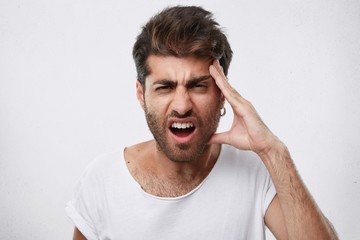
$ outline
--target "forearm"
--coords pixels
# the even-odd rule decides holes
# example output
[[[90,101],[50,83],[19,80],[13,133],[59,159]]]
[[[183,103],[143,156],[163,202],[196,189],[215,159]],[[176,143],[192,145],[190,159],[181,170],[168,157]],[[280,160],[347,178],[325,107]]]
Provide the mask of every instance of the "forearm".
[[[280,212],[283,214],[276,214],[277,217],[284,215],[289,239],[337,239],[335,232],[322,214],[306,188],[297,172],[289,153],[286,147],[273,135],[260,118],[252,104],[241,96],[230,84],[222,69],[218,60],[215,60],[209,68],[209,71],[215,82],[233,109],[234,115],[233,124],[229,131],[213,135],[209,141],[210,144],[229,144],[239,149],[246,150],[251,150],[257,153],[261,158],[269,171],[275,185],[278,195],[276,202],[276,213]],[[280,201],[281,209],[277,205]],[[275,222],[270,220],[271,223]]]
[[[259,154],[270,174],[274,183],[285,219],[289,239],[338,239],[332,226],[323,215],[304,184],[301,179],[295,167],[288,150],[284,144],[279,141],[268,151]]]

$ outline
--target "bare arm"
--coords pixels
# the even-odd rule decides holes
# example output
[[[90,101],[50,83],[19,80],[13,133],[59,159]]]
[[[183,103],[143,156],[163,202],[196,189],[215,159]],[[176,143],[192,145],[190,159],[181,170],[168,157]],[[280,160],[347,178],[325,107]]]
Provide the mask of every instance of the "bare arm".
[[[324,216],[311,196],[296,170],[295,166],[285,145],[278,141],[271,150],[265,153],[261,153],[260,156],[267,168],[272,178],[277,191],[278,206],[269,206],[274,209],[269,209],[267,215],[266,213],[265,221],[271,231],[276,235],[280,231],[274,225],[274,221],[279,221],[277,216],[281,210],[289,238],[294,239],[318,239],[337,239],[337,235],[332,226]]]
[[[271,132],[263,122],[250,102],[245,99],[233,88],[230,85],[226,78],[218,61],[217,60],[210,66],[209,70],[217,85],[233,109],[234,115],[234,120],[230,130],[223,133],[214,134],[208,143],[229,144],[239,149],[246,150],[251,150],[258,154],[267,168],[272,178],[277,191],[277,195],[270,205],[265,216],[265,221],[270,229],[278,239],[320,239],[337,239],[336,234],[331,225],[323,215],[303,183],[295,167],[288,150],[284,144]]]
[[[86,240],[85,236],[75,227],[73,236],[73,240]]]

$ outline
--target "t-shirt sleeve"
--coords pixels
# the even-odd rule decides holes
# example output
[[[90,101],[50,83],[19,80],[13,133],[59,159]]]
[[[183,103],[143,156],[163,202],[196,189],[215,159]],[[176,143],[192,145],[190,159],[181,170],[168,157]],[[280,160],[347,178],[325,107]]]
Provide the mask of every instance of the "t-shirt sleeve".
[[[97,203],[96,199],[98,182],[97,181],[96,175],[94,172],[94,162],[88,166],[78,182],[76,186],[71,200],[67,202],[65,210],[67,215],[73,222],[80,232],[89,240],[98,239],[97,234],[96,227],[98,222],[99,217],[96,208]]]
[[[265,217],[266,212],[272,201],[276,195],[277,194],[276,191],[275,187],[269,174],[267,172],[266,182],[265,180],[264,198],[264,203],[263,214]]]

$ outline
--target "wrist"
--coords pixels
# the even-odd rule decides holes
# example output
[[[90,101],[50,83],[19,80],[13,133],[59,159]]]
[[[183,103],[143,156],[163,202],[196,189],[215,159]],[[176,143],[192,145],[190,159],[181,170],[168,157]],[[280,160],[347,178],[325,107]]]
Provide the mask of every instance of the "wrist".
[[[282,142],[277,138],[275,139],[274,139],[271,145],[260,152],[258,154],[261,159],[265,162],[270,162],[273,160],[281,158],[281,156],[288,155],[288,150],[285,144]]]

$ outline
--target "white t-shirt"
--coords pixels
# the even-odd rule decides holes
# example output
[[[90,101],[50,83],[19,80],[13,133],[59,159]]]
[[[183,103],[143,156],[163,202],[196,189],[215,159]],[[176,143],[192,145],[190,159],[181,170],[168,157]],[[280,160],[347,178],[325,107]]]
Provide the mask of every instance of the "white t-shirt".
[[[169,198],[157,197],[144,192],[128,171],[123,155],[123,150],[102,156],[90,164],[81,178],[76,188],[72,200],[67,203],[66,212],[76,226],[87,239],[114,239],[136,240],[140,239],[173,240],[202,240],[226,240],[237,239],[256,240],[265,239],[265,232],[264,215],[276,192],[266,168],[256,154],[248,151],[240,151],[228,145],[223,145],[219,158],[209,175],[199,186],[184,196]]]

